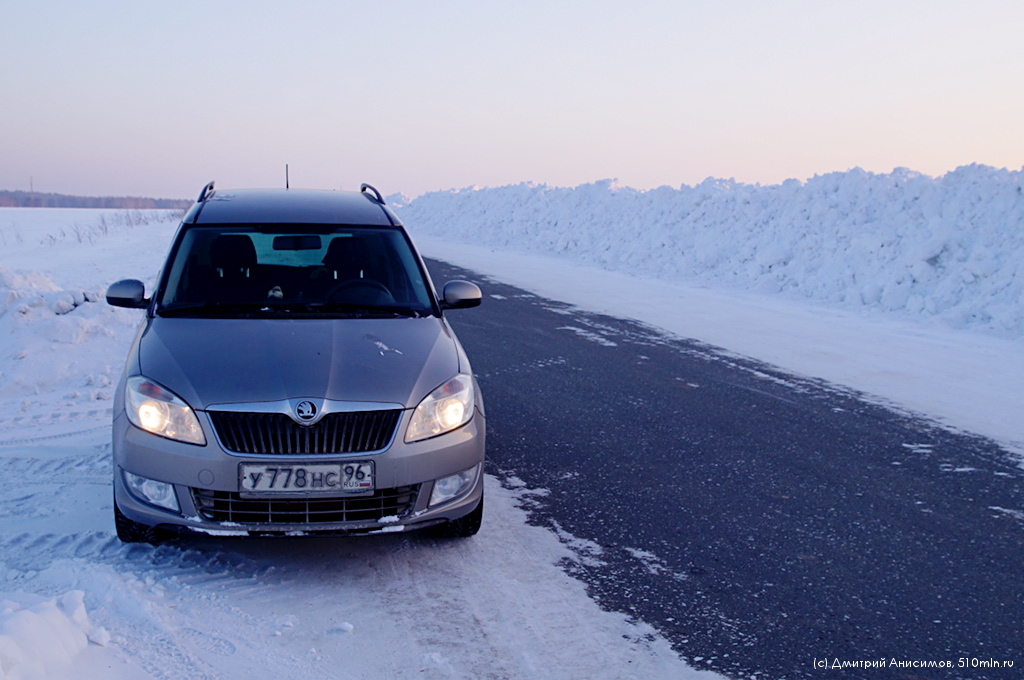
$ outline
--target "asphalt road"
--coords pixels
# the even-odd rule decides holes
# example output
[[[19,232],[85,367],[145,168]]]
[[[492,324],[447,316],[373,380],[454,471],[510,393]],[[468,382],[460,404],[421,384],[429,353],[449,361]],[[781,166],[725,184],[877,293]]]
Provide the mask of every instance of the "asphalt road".
[[[1024,475],[1013,459],[985,439],[949,432],[867,401],[861,395],[675,337],[634,322],[586,313],[440,262],[428,262],[435,284],[461,277],[481,284],[485,299],[481,308],[447,313],[478,373],[488,412],[489,469],[510,484],[547,490],[533,499],[531,521],[575,537],[576,559],[564,565],[604,608],[628,613],[656,627],[691,664],[738,678],[1024,678]],[[884,668],[837,670],[834,665],[866,663]],[[483,531],[501,531],[485,520]]]

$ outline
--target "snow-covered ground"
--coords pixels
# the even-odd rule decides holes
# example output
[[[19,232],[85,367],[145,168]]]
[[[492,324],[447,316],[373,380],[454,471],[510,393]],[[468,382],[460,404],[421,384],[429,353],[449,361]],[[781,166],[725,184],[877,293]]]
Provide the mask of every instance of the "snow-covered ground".
[[[112,391],[141,313],[100,303],[107,284],[121,278],[155,279],[178,219],[157,213],[0,208],[0,635],[0,680],[39,678],[169,679],[317,677],[346,678],[717,678],[688,668],[650,626],[602,611],[558,564],[564,560],[593,559],[598,547],[527,524],[525,507],[539,491],[487,478],[488,507],[483,531],[466,541],[439,541],[411,534],[350,539],[198,539],[188,547],[123,546],[113,535],[109,427]]]
[[[598,547],[525,524],[525,510],[536,491],[488,479],[488,515],[480,535],[464,542],[441,542],[408,535],[352,540],[198,539],[191,548],[122,546],[112,534],[108,432],[111,392],[140,313],[99,303],[109,282],[129,277],[153,281],[176,223],[158,213],[0,208],[0,414],[0,649],[0,678],[209,678],[241,676],[416,677],[671,678],[714,677],[687,669],[649,627],[599,610],[557,565],[560,560],[600,559]],[[856,171],[765,188],[710,181],[697,187],[639,192],[604,183],[563,190],[532,185],[428,194],[397,207],[424,253],[595,311],[636,318],[666,330],[863,391],[870,397],[997,440],[1011,451],[1024,452],[1024,325],[1022,311],[1024,212],[1017,173],[969,167],[934,181],[905,171],[879,176]]]

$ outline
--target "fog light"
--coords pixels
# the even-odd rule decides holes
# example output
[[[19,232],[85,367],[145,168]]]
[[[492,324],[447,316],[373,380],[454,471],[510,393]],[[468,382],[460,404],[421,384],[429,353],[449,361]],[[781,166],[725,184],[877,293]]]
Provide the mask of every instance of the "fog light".
[[[124,471],[122,471],[126,487],[135,498],[142,502],[176,512],[180,512],[180,508],[178,503],[173,485],[168,483],[153,480]]]
[[[469,491],[475,483],[479,468],[479,465],[450,476],[438,479],[434,483],[429,506],[434,506],[451,500]]]

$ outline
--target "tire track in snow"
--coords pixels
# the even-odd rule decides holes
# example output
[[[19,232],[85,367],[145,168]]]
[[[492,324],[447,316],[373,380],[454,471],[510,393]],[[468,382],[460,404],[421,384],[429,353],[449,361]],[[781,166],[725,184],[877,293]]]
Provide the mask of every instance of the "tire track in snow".
[[[6,489],[0,496],[0,518],[5,518],[9,522],[21,519],[51,517],[66,514],[68,507],[64,494],[70,488],[81,489],[88,486],[109,486],[111,477],[109,455],[99,447],[82,452],[73,449],[71,455],[63,455],[63,450],[24,450],[6,451],[15,455],[8,457],[0,457],[0,479],[5,480]]]
[[[109,419],[112,415],[112,410],[110,406],[101,407],[97,405],[97,407],[84,410],[62,411],[49,411],[41,413],[0,417],[0,429],[8,429],[19,427],[46,425],[83,420],[92,420]]]
[[[78,483],[110,483],[111,465],[109,450],[95,449],[91,451],[64,456],[41,457],[40,455],[16,455],[0,458],[0,475],[9,480],[18,479],[16,486],[33,483],[36,478],[48,486],[55,483],[73,482]]]
[[[506,641],[490,637],[486,624],[475,612],[481,604],[469,598],[460,588],[438,589],[438,584],[457,583],[468,576],[464,571],[452,569],[453,564],[461,564],[463,560],[452,560],[445,554],[453,551],[465,553],[465,562],[475,562],[472,546],[439,540],[408,546],[423,553],[414,561],[401,552],[388,556],[390,583],[384,587],[384,605],[397,617],[408,618],[410,611],[418,611],[417,622],[409,631],[409,642],[417,646],[421,676],[429,678],[477,678],[495,680],[519,677],[523,669],[519,666],[510,664],[505,657]]]
[[[222,592],[250,589],[254,584],[265,585],[270,581],[279,582],[285,575],[278,576],[279,567],[233,552],[217,550],[209,552],[176,544],[172,542],[156,546],[145,544],[122,544],[113,533],[99,531],[73,534],[46,533],[42,534],[21,533],[10,536],[0,536],[0,554],[4,555],[3,565],[10,569],[26,572],[39,572],[63,560],[78,560],[93,564],[117,567],[119,571],[134,573],[154,581],[170,581],[187,585],[194,582],[206,584],[218,583]]]

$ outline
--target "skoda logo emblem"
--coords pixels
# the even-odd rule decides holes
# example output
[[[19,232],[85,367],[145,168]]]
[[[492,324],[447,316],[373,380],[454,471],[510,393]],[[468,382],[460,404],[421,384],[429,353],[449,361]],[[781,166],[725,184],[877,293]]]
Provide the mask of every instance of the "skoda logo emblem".
[[[295,409],[296,415],[299,420],[306,422],[310,421],[316,417],[317,413],[317,407],[313,402],[306,400],[308,401],[303,401],[298,404]]]

